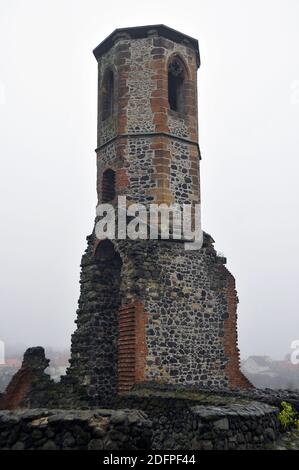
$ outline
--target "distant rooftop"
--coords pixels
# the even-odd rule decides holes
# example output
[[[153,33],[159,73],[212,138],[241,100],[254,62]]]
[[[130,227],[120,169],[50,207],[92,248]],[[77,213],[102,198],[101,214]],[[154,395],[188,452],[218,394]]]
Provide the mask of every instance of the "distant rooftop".
[[[115,40],[118,36],[125,35],[133,39],[145,38],[154,33],[160,36],[166,38],[179,43],[183,43],[194,49],[196,53],[198,67],[200,64],[200,59],[199,48],[197,39],[195,39],[189,36],[171,28],[162,24],[157,25],[151,25],[132,27],[124,28],[120,28],[116,29],[93,50],[94,55],[97,59],[109,50],[113,45]]]

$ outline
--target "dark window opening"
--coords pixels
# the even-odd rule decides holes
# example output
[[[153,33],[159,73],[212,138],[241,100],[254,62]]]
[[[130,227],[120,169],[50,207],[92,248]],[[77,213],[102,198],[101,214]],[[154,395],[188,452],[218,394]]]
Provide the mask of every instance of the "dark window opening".
[[[105,73],[102,86],[102,120],[104,120],[111,116],[113,114],[114,98],[114,76],[112,71],[110,70],[109,70]]]
[[[184,87],[185,71],[184,66],[180,59],[174,58],[170,63],[168,67],[168,97],[169,105],[170,109],[179,112],[184,112]]]
[[[112,201],[115,197],[115,173],[112,169],[108,169],[103,173],[102,184],[102,202],[105,203]]]
[[[115,250],[113,243],[110,240],[106,239],[101,241],[97,247],[95,254],[95,260],[99,262],[110,261],[112,260],[116,257],[120,264],[121,262],[119,255]]]

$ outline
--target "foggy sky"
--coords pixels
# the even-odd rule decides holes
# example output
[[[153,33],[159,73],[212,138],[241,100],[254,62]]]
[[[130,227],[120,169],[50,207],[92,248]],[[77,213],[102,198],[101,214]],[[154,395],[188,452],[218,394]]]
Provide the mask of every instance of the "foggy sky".
[[[298,188],[299,126],[299,2],[295,0],[199,0],[189,1],[167,0],[102,2],[98,0],[0,0],[0,212],[1,220],[0,269],[0,339],[10,344],[68,347],[74,324],[79,293],[80,258],[86,247],[85,237],[92,231],[96,201],[96,168],[95,164],[97,85],[97,65],[91,50],[117,27],[162,23],[198,39],[202,63],[198,76],[199,96],[199,137],[202,156],[201,173],[203,227],[216,241],[215,247],[227,256],[229,268],[236,278],[239,297],[239,343],[242,357],[252,354],[269,354],[278,359],[290,351],[290,342],[299,338],[298,289],[299,192]]]

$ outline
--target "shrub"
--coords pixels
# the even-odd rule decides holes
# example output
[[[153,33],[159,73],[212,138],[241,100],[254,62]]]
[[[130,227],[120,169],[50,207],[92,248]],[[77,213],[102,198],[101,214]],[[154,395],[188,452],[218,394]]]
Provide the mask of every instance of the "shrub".
[[[297,413],[296,411],[291,404],[286,402],[282,402],[281,405],[281,410],[278,416],[279,421],[283,429],[286,429],[291,427],[295,427],[299,430],[299,420],[297,417]]]

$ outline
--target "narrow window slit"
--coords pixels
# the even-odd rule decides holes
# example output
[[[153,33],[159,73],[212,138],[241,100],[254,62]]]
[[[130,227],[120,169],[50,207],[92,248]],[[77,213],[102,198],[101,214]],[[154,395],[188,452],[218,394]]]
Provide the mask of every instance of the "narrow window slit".
[[[112,71],[111,70],[107,70],[104,75],[103,83],[102,88],[102,118],[103,122],[105,120],[113,114],[114,98],[114,75]]]
[[[182,62],[179,58],[175,57],[169,64],[168,69],[168,97],[169,105],[170,109],[174,111],[184,113],[184,90],[185,72],[185,68]]]
[[[115,197],[115,173],[112,169],[108,169],[104,171],[102,181],[102,202],[105,203],[112,201]]]

